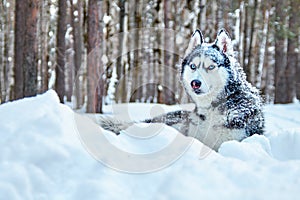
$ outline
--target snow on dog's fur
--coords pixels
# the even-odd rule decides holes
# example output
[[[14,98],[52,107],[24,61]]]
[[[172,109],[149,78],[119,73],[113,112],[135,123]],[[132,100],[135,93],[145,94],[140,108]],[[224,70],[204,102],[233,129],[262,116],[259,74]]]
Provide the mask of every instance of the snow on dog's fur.
[[[178,111],[167,113],[167,114],[143,121],[147,123],[163,123],[176,129],[184,135],[194,137],[213,149],[217,150],[223,142],[231,140],[241,140],[254,134],[263,134],[264,120],[262,110],[262,101],[257,89],[251,86],[246,80],[245,74],[239,64],[234,57],[230,36],[223,28],[219,32],[214,43],[204,43],[202,33],[198,30],[195,31],[190,41],[181,66],[181,81],[188,95],[195,104],[195,109],[192,111]],[[100,124],[103,128],[114,132],[118,134],[121,131],[132,125],[132,122],[128,123],[113,120],[109,118],[100,118]]]

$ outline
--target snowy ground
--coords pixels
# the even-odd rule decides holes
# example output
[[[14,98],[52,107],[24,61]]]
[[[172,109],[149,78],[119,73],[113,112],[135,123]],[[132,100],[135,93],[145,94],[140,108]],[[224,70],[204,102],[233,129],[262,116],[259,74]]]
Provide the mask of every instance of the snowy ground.
[[[190,138],[183,137],[174,130],[166,126],[148,127],[144,125],[135,126],[133,130],[141,130],[142,134],[130,135],[130,130],[117,137],[101,129],[90,120],[93,116],[86,117],[75,113],[68,107],[59,103],[57,96],[53,90],[39,96],[9,103],[0,106],[0,199],[7,200],[24,199],[28,200],[61,199],[157,199],[288,199],[300,199],[300,104],[266,106],[266,136],[253,136],[241,142],[232,141],[222,144],[219,154],[206,148],[199,142]],[[127,118],[136,120],[149,117],[160,112],[179,108],[171,106],[136,104],[106,107],[107,114],[112,113],[123,119]]]

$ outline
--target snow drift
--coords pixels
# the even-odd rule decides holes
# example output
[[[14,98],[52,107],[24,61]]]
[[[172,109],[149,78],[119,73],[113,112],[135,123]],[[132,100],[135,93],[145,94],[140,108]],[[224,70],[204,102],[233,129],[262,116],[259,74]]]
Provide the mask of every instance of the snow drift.
[[[0,160],[0,199],[95,199],[273,199],[298,199],[300,195],[299,187],[300,181],[300,110],[300,104],[282,105],[270,105],[265,107],[266,125],[266,132],[265,136],[254,135],[241,142],[232,141],[224,143],[217,153],[206,148],[198,141],[182,136],[172,128],[165,126],[159,126],[159,134],[151,135],[150,130],[148,137],[137,135],[122,134],[118,137],[96,126],[89,118],[75,113],[68,107],[59,103],[56,93],[52,90],[42,95],[5,104],[0,106],[0,143],[1,147]],[[129,171],[123,172],[108,167],[110,162],[102,159],[111,159],[117,162],[120,157],[113,151],[106,152],[104,147],[108,143],[129,155],[128,160],[132,159],[132,155],[144,155],[155,152],[168,146],[175,139],[179,141],[184,141],[188,143],[188,148],[184,148],[176,158],[146,173],[133,174]],[[171,106],[140,104],[118,106],[113,113],[121,117],[124,110],[130,118],[136,120],[148,117],[156,111],[167,111],[178,109],[178,106]],[[87,132],[92,127],[99,130],[95,137],[87,134],[82,134],[82,128]],[[141,167],[143,163],[130,163],[132,168],[137,166]],[[165,152],[164,158],[171,156],[173,152]],[[107,107],[106,112],[112,112],[111,108]],[[86,143],[85,139],[92,141],[94,143]],[[178,142],[178,149],[183,147]],[[103,150],[98,156],[99,149]],[[155,163],[155,157],[151,157]]]

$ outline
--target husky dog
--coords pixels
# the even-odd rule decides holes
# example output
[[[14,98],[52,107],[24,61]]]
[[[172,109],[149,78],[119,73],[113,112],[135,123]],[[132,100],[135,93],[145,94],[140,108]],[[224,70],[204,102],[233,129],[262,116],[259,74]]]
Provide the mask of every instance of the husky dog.
[[[181,75],[181,81],[188,95],[195,104],[195,109],[192,111],[186,111],[182,110],[168,113],[151,119],[144,120],[145,123],[163,123],[176,129],[184,135],[194,137],[211,148],[217,151],[221,144],[226,141],[233,140],[241,140],[254,134],[263,134],[264,124],[264,119],[262,109],[262,101],[257,89],[251,86],[246,80],[245,74],[234,56],[233,49],[229,35],[224,29],[221,29],[213,43],[205,43],[201,31],[196,30],[192,36],[182,62],[180,71]],[[118,133],[133,124],[133,122],[128,123],[120,122],[107,118],[100,118],[100,124],[103,128]]]

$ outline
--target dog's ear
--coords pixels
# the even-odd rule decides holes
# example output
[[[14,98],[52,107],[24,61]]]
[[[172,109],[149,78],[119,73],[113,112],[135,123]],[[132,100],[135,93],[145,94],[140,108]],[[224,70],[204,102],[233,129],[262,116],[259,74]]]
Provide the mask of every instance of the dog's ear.
[[[204,40],[203,41],[203,36],[200,30],[197,29],[193,34],[190,40],[188,47],[185,52],[185,57],[192,52],[193,49],[197,46],[202,44]]]
[[[231,39],[228,33],[225,29],[222,29],[218,32],[217,37],[215,41],[215,44],[220,50],[221,51],[224,53],[230,54],[234,51],[233,50]]]

